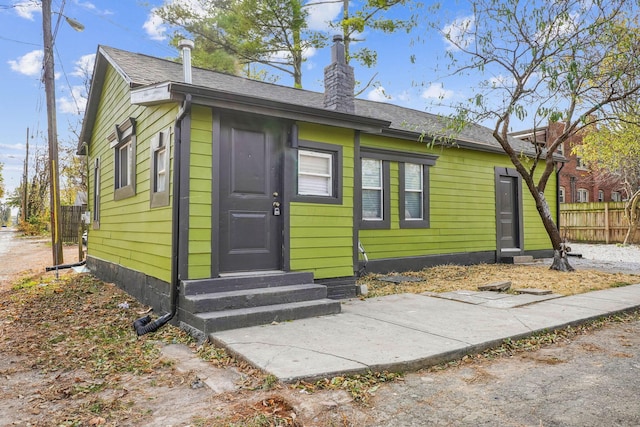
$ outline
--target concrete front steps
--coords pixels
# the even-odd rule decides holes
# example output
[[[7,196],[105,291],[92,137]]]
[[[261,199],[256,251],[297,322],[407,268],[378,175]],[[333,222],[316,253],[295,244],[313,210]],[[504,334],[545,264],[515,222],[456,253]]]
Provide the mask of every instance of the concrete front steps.
[[[182,282],[179,305],[180,318],[183,322],[207,335],[218,331],[305,318],[340,313],[340,302],[327,298],[327,286],[313,283],[313,273],[277,273],[244,276],[221,277],[213,279],[187,280]]]
[[[501,259],[501,263],[510,264],[528,264],[534,262],[534,260],[533,256],[525,255],[518,255],[514,256],[502,256]]]

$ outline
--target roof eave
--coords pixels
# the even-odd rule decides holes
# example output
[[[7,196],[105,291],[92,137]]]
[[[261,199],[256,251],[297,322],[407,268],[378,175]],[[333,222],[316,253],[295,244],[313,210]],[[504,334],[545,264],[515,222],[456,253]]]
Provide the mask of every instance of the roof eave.
[[[366,117],[319,108],[299,105],[257,97],[249,96],[221,90],[177,82],[165,82],[160,84],[136,88],[131,91],[131,102],[140,105],[148,105],[181,100],[189,93],[192,97],[192,103],[197,104],[240,111],[273,116],[275,114],[281,117],[291,119],[335,126],[341,126],[372,133],[379,133],[390,126],[391,122],[386,120]]]

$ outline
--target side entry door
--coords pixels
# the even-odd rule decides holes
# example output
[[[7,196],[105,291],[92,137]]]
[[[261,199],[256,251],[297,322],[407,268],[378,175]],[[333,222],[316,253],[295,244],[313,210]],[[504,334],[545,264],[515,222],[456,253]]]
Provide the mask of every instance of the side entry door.
[[[221,273],[261,270],[280,270],[282,266],[282,224],[281,207],[282,181],[281,136],[278,127],[251,118],[246,120],[230,119],[223,117],[221,121],[220,160],[220,187],[219,262]]]

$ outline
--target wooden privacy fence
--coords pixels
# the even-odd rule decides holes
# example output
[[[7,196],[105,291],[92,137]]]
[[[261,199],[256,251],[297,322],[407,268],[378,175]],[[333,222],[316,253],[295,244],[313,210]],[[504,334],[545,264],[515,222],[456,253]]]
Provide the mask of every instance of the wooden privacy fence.
[[[83,206],[61,206],[61,212],[62,216],[61,221],[61,230],[63,243],[73,243],[77,244],[79,241],[79,230],[81,226],[81,217],[83,210]]]
[[[566,203],[560,204],[560,226],[561,236],[572,242],[617,243],[623,243],[628,227],[628,222],[624,215],[625,202],[596,202],[592,203]],[[633,235],[628,243],[636,242]]]

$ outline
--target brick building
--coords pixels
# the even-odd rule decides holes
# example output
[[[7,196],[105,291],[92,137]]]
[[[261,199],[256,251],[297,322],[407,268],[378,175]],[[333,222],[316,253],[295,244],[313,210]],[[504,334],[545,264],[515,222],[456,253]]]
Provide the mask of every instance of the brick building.
[[[590,169],[573,151],[573,147],[582,143],[584,130],[573,135],[558,148],[557,153],[563,155],[568,160],[560,170],[559,189],[559,203],[597,202],[620,201],[627,197],[623,187],[615,176]],[[543,127],[511,133],[511,136],[528,141],[546,145],[556,139],[558,135],[562,133],[564,124],[560,122],[555,122]]]

